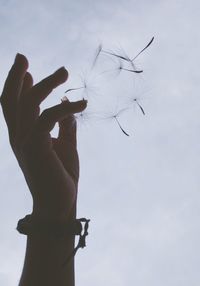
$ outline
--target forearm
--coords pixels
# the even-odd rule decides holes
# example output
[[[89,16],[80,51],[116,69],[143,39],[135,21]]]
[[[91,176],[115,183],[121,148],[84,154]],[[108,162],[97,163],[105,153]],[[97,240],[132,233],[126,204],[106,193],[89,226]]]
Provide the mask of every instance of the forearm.
[[[74,286],[74,257],[64,266],[62,266],[63,263],[69,255],[70,255],[74,248],[74,235],[66,239],[62,239],[49,237],[42,237],[38,235],[32,235],[27,237],[27,243],[25,259],[22,275],[20,281],[19,286]]]
[[[24,265],[20,281],[19,286],[75,286],[74,261],[74,256],[67,262],[65,266],[62,265],[67,259],[71,254],[74,249],[75,235],[68,236],[64,238],[55,238],[51,236],[31,235],[27,237],[27,242],[25,258]],[[74,220],[76,217],[76,202],[72,209],[68,222]],[[36,215],[33,212],[32,215]]]

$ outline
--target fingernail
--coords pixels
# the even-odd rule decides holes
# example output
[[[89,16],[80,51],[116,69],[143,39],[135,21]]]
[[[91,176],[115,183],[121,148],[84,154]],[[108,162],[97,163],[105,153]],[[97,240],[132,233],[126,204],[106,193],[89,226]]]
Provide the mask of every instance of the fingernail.
[[[61,102],[69,102],[69,100],[65,95],[61,100]]]

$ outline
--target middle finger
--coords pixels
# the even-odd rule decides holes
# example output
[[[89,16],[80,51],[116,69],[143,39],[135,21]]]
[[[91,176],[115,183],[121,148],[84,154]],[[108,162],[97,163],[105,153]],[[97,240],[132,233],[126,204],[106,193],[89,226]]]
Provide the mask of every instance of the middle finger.
[[[66,81],[68,77],[68,73],[66,69],[63,67],[62,67],[59,69],[54,73],[41,81],[34,86],[33,86],[29,95],[30,98],[31,96],[31,101],[35,102],[39,106],[41,102],[57,87],[62,84]]]
[[[20,96],[20,106],[18,130],[18,139],[17,141],[20,145],[25,140],[32,128],[35,122],[39,115],[40,111],[39,105],[52,91],[55,88],[66,81],[68,77],[68,73],[65,68],[61,68],[54,73],[41,81],[35,85],[27,92],[26,92]]]

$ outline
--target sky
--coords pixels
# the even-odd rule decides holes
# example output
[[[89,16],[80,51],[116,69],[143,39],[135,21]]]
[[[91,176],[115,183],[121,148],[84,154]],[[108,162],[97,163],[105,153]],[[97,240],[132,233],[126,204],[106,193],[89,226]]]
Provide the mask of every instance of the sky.
[[[0,70],[0,83],[2,87],[17,52],[24,53],[28,58],[35,83],[62,66],[69,70],[69,82],[56,89],[42,105],[42,109],[57,104],[67,88],[80,86],[80,76],[89,76],[93,87],[88,95],[89,111],[104,116],[116,107],[117,101],[123,107],[130,96],[136,96],[146,112],[145,117],[134,103],[120,121],[130,136],[124,136],[114,120],[94,120],[78,121],[78,144],[81,168],[78,203],[78,217],[87,217],[91,219],[87,248],[79,251],[76,257],[76,285],[100,286],[107,284],[118,286],[124,285],[151,286],[200,286],[199,266],[200,262],[200,249],[199,245],[200,233],[199,221],[200,215],[199,200],[200,141],[199,52],[200,46],[199,25],[200,2],[196,0],[190,1],[183,0],[151,1],[118,0],[32,1],[22,0],[18,1],[0,0],[0,37],[1,41]],[[22,173],[9,146],[6,125],[0,110],[0,152],[1,156],[0,175],[1,194],[0,207],[0,284],[6,286],[17,285],[22,269],[25,251],[26,238],[15,230],[18,220],[32,211],[32,201]],[[106,50],[120,51],[124,49],[132,57],[147,44],[154,35],[155,39],[151,46],[137,60],[137,66],[145,71],[139,75],[122,74],[117,76],[112,70],[116,64],[109,58],[101,55],[94,70],[90,69],[97,47],[101,43]],[[70,100],[80,95],[71,93]]]

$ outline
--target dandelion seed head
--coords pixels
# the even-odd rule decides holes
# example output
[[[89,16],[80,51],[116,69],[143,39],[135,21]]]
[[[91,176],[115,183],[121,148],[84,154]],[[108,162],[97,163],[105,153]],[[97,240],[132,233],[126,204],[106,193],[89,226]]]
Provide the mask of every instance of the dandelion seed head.
[[[106,48],[105,49],[101,43],[96,49],[92,67],[90,66],[89,74],[84,73],[80,78],[79,83],[66,91],[66,93],[74,92],[78,96],[88,100],[94,104],[90,106],[92,112],[88,112],[88,108],[79,114],[75,114],[75,117],[79,126],[84,126],[97,120],[108,122],[108,121],[115,122],[121,131],[127,136],[129,136],[126,130],[127,122],[128,117],[133,114],[132,109],[134,105],[136,110],[137,109],[145,116],[145,112],[142,103],[140,103],[140,97],[136,93],[132,95],[131,89],[133,88],[132,79],[138,79],[137,74],[143,73],[143,69],[136,67],[135,60],[138,56],[150,46],[154,39],[154,36],[149,43],[134,57],[130,57],[130,55],[122,49],[120,51],[110,50]],[[102,80],[100,88],[100,92],[97,93],[98,88],[94,84],[94,79],[93,75],[97,75],[95,79]],[[111,75],[119,76],[119,80],[115,82],[107,79]],[[98,97],[94,96],[98,93]],[[62,101],[66,100],[64,97]],[[116,107],[114,111],[113,106]],[[98,60],[98,66],[96,64]],[[108,112],[104,111],[108,110]]]

